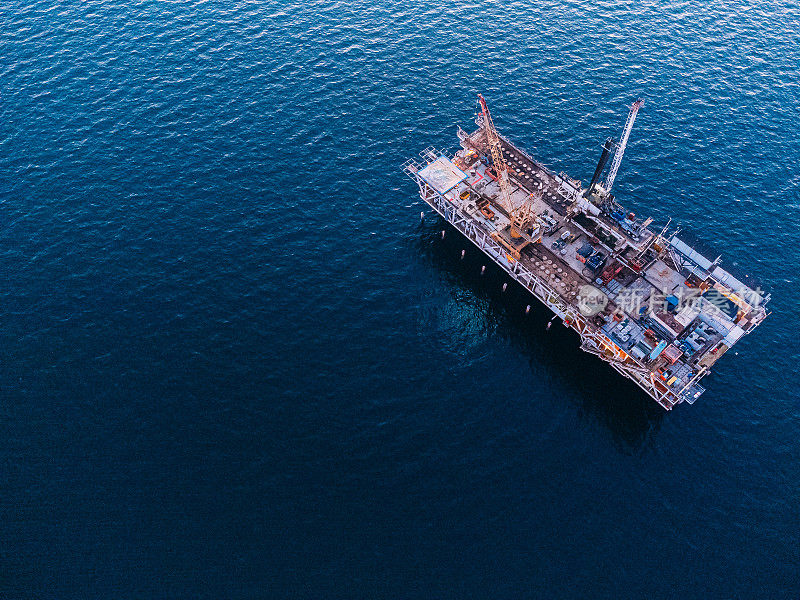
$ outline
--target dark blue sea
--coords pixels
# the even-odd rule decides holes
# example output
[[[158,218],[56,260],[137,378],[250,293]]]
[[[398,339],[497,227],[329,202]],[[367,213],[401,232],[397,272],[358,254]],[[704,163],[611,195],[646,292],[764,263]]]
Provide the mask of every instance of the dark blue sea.
[[[798,374],[800,219],[800,7],[794,0],[454,2],[187,0],[5,0],[0,11],[0,599],[478,598],[793,599],[800,597],[800,383]],[[558,325],[545,332],[550,315],[531,301],[492,264],[481,277],[482,256],[428,211],[422,224],[416,186],[402,173],[401,164],[429,145],[455,150],[457,125],[471,127],[477,92],[486,95],[499,130],[554,169],[588,181],[607,135],[618,136],[632,100],[645,98],[614,189],[623,205],[664,225],[669,217],[734,272],[749,275],[773,295],[770,318],[715,366],[703,397],[668,413],[606,365],[578,349],[578,336]]]

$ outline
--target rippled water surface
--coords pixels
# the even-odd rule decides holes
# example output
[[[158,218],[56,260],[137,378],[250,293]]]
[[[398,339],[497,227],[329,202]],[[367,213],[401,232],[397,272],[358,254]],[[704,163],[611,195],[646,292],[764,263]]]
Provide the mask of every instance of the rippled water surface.
[[[404,3],[373,1],[327,2],[37,0],[0,6],[0,293],[3,309],[0,344],[0,595],[4,598],[468,598],[472,597],[797,598],[800,594],[800,464],[797,350],[800,243],[800,7],[790,1],[746,2],[589,1]],[[772,316],[716,366],[701,401],[666,414],[634,386],[579,348],[577,337],[558,326],[545,333],[545,309],[523,314],[529,299],[492,267],[480,277],[481,257],[452,233],[443,242],[432,214],[420,225],[421,204],[399,165],[428,145],[455,148],[455,125],[470,126],[478,90],[489,99],[499,129],[554,168],[588,180],[605,136],[617,135],[633,98],[645,98],[616,185],[617,197],[635,212],[673,221],[772,293]]]

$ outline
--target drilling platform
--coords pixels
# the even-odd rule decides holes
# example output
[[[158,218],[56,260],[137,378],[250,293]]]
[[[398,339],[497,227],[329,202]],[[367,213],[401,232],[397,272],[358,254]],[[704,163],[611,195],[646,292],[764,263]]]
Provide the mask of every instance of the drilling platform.
[[[742,282],[720,266],[720,258],[710,260],[679,237],[680,229],[669,232],[670,221],[662,229],[652,229],[653,218],[641,219],[621,206],[611,192],[632,129],[643,100],[633,102],[618,142],[608,137],[588,187],[562,173],[553,172],[497,132],[485,99],[479,94],[475,131],[470,133],[458,127],[459,150],[453,155],[430,147],[403,165],[404,171],[417,183],[421,199],[554,313],[568,327],[579,333],[581,349],[595,355],[632,380],[667,411],[683,401],[692,405],[705,390],[700,383],[720,357],[768,316],[769,295],[754,285]]]

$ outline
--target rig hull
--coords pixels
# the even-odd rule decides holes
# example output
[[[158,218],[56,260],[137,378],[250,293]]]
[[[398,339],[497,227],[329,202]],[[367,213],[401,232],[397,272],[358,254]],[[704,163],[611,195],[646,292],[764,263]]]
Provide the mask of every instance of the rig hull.
[[[666,238],[646,228],[652,220],[633,226],[631,221],[617,224],[590,204],[579,182],[552,172],[503,137],[503,152],[512,164],[514,192],[521,196],[535,197],[544,232],[540,238],[516,248],[500,233],[509,227],[487,157],[483,155],[485,133],[480,129],[470,135],[459,129],[462,149],[451,157],[430,147],[420,154],[421,160],[409,160],[404,166],[408,175],[417,183],[422,200],[580,336],[580,349],[595,355],[637,385],[667,411],[683,402],[691,404],[705,391],[699,381],[710,372],[711,365],[744,334],[751,332],[767,314],[763,306],[770,297],[761,295],[755,307],[742,302],[734,322],[701,298],[698,308],[663,311],[623,310],[620,300],[624,292],[634,289],[655,288],[662,279],[675,286],[663,292],[679,294],[704,275],[700,289],[720,288],[728,297],[738,300],[730,281],[741,283],[676,238]],[[619,266],[610,279],[582,265],[587,259],[580,256],[578,236],[598,254],[601,249]],[[604,312],[598,313],[582,303],[581,291],[597,285],[605,299]],[[609,236],[613,241],[606,245],[594,234]],[[686,326],[675,324],[683,318],[689,321]]]

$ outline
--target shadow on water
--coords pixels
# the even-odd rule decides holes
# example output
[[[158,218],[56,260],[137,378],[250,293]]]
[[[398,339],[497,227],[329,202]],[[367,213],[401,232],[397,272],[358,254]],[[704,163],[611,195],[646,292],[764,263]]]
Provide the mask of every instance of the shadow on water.
[[[564,397],[576,399],[579,408],[609,430],[622,452],[634,452],[644,447],[659,430],[665,411],[632,382],[620,375],[600,359],[579,349],[578,333],[564,327],[557,318],[549,331],[545,327],[554,314],[490,260],[458,231],[439,217],[428,215],[413,239],[416,252],[446,276],[449,283],[488,303],[497,322],[492,324],[499,335],[508,339],[532,364],[548,370],[565,390]],[[509,283],[506,292],[501,291],[504,283]],[[443,228],[446,232],[445,239],[440,238]],[[530,314],[526,314],[527,305],[531,306]],[[464,258],[460,259],[462,250],[466,250]],[[481,276],[482,265],[487,268]]]

